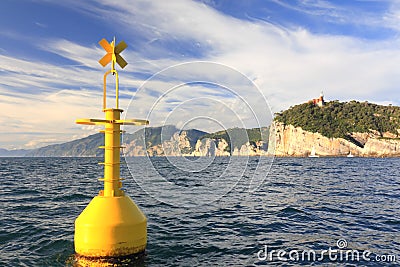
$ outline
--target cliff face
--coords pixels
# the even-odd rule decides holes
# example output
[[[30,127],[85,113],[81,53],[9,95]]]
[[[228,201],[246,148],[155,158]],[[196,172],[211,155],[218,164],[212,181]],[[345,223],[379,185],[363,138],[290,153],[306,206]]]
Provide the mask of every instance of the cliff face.
[[[259,141],[255,143],[250,143],[248,142],[240,147],[240,149],[236,147],[232,153],[232,156],[264,156],[268,155],[267,150],[268,144],[265,144],[263,141]]]
[[[262,143],[261,141],[253,144],[247,143],[242,145],[240,148],[235,147],[231,154],[229,143],[223,138],[207,138],[199,139],[194,143],[186,131],[177,132],[172,136],[170,140],[165,140],[159,144],[145,147],[143,140],[134,140],[129,143],[125,144],[125,148],[124,151],[126,156],[189,156],[206,156],[210,157],[219,156],[247,156],[266,155],[267,151],[266,150],[267,144]]]
[[[317,133],[308,132],[299,127],[295,127],[291,125],[286,125],[280,122],[275,121],[272,125],[269,138],[270,142],[270,152],[278,156],[308,156],[314,148],[317,155],[324,156],[344,156],[351,152],[354,156],[373,157],[383,157],[400,156],[400,139],[396,138],[389,138],[389,133],[380,133],[373,131],[366,133],[352,133],[352,136],[358,145],[342,138],[329,138]]]
[[[230,153],[228,149],[229,146],[226,140],[221,138],[222,139],[214,139],[207,138],[199,140],[198,140],[196,144],[195,149],[192,155],[195,156],[230,156]]]

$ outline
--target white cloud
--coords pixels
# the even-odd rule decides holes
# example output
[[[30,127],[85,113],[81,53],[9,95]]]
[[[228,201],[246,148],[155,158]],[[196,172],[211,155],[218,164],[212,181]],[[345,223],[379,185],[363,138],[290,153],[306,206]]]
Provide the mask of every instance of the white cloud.
[[[138,0],[133,3],[120,1],[117,8],[124,8],[124,16],[119,16],[121,25],[129,25],[134,32],[137,27],[136,21],[149,25],[148,29],[157,29],[157,34],[161,34],[162,39],[176,37],[209,45],[211,49],[206,59],[233,66],[251,77],[264,81],[260,86],[266,95],[277,95],[281,97],[270,101],[278,101],[272,105],[284,108],[290,103],[302,102],[323,90],[333,98],[343,99],[364,97],[372,100],[383,101],[390,99],[399,99],[397,91],[393,89],[399,82],[399,72],[396,67],[399,56],[398,40],[378,41],[365,40],[349,37],[330,35],[315,35],[301,28],[294,30],[289,29],[285,31],[270,24],[253,23],[226,16],[202,4],[188,1],[156,1],[148,3],[146,12],[141,12],[140,6],[144,3]],[[341,9],[325,1],[305,1],[304,5],[317,7],[321,9],[335,9],[340,13]],[[386,100],[380,92],[390,90],[397,97],[389,96]],[[112,5],[112,1],[104,0],[103,5]],[[147,35],[155,35],[150,30]]]
[[[97,62],[101,57],[105,55],[105,51],[101,48],[95,46],[89,47],[85,47],[64,39],[50,39],[39,43],[38,45],[40,49],[59,55],[65,58],[76,62],[83,66],[86,66],[94,69],[99,67],[99,63]]]
[[[21,147],[31,147],[35,144],[44,143],[39,140],[55,140],[52,142],[58,142],[71,140],[71,136],[81,127],[74,125],[74,120],[81,117],[101,115],[101,109],[93,109],[96,103],[101,101],[100,95],[95,96],[92,92],[82,91],[63,90],[55,93],[44,93],[26,98],[21,95],[17,97],[13,96],[2,96],[0,103],[1,108],[7,111],[8,117],[0,116],[0,123],[7,126],[7,133],[11,139]],[[38,138],[37,140],[32,138]]]
[[[29,141],[25,146],[27,149],[32,148],[40,147],[44,146],[48,144],[53,144],[60,141],[56,138],[46,138],[44,139],[37,139]]]
[[[390,5],[390,8],[387,13],[383,15],[381,23],[382,23],[388,27],[389,27],[397,31],[398,33],[400,30],[400,2],[395,0],[396,1],[392,1]]]
[[[295,11],[309,16],[322,22],[328,22],[332,24],[341,25],[366,27],[383,30],[384,29],[392,29],[398,31],[399,29],[398,23],[399,19],[397,12],[399,4],[399,0],[361,0],[338,3],[334,1],[318,0],[304,0],[306,1],[297,0],[290,2],[279,0],[269,0],[287,9]],[[381,7],[388,7],[387,10],[382,13],[382,11],[375,8],[371,7],[371,3]]]
[[[283,29],[267,23],[243,21],[223,14],[203,4],[189,1],[121,1],[101,0],[94,4],[77,2],[72,5],[82,5],[86,12],[94,12],[95,17],[107,19],[113,17],[113,22],[119,27],[123,24],[126,35],[125,41],[134,49],[123,51],[123,57],[130,63],[120,74],[121,88],[127,88],[120,93],[126,97],[133,95],[134,88],[140,87],[144,81],[143,77],[137,78],[137,73],[149,75],[188,59],[184,57],[171,57],[167,50],[173,48],[160,45],[160,41],[173,41],[177,43],[192,44],[205,56],[200,58],[227,65],[247,75],[263,92],[275,112],[317,96],[322,89],[329,99],[349,100],[353,99],[400,105],[400,91],[396,88],[400,81],[400,70],[397,65],[400,60],[400,43],[398,39],[375,41],[332,35],[318,35],[301,28]],[[83,117],[101,117],[102,89],[102,70],[97,61],[105,54],[100,47],[85,47],[71,40],[50,39],[51,46],[35,44],[42,49],[74,61],[77,65],[61,66],[49,63],[19,59],[0,55],[0,75],[2,79],[0,86],[0,109],[9,111],[9,117],[0,118],[0,123],[14,122],[9,135],[18,136],[21,146],[39,144],[40,140],[52,140],[56,134],[56,140],[66,141],[78,136],[94,133],[95,129],[85,127],[85,133],[73,124],[75,119]],[[189,87],[163,100],[157,108],[157,116],[153,118],[153,126],[163,122],[178,104],[190,100],[195,100],[196,112],[189,112],[186,106],[172,113],[175,117],[174,122],[184,124],[193,114],[215,116],[216,120],[230,124],[229,109],[235,111],[243,109],[238,98],[229,98],[219,90],[198,85]],[[252,103],[259,101],[259,96],[235,76],[228,75],[223,68],[205,68],[200,65],[196,68],[168,72],[169,80],[163,77],[148,83],[148,90],[137,94],[135,105],[129,106],[128,117],[142,118],[159,97],[158,93],[168,90],[179,81],[192,81],[201,77],[239,90],[239,94]],[[305,1],[319,9],[334,9],[338,17],[343,13],[326,1]],[[393,4],[392,8],[381,21],[390,21],[394,26],[399,17],[397,7]],[[11,138],[2,138],[1,146],[11,147]],[[142,40],[138,42],[134,39],[138,33],[149,41],[144,45]],[[123,98],[120,103],[123,108],[128,105],[129,99]],[[199,105],[206,96],[216,101],[203,101],[205,105]],[[378,17],[364,23],[377,23]],[[36,137],[25,133],[38,131]],[[245,109],[243,118],[251,118]],[[206,127],[211,124],[204,121],[200,125]],[[256,112],[263,112],[256,107]]]

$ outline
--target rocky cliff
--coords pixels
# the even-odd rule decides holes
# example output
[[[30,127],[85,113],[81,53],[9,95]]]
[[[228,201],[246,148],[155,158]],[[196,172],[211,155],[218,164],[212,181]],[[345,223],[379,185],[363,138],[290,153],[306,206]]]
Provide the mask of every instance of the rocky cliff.
[[[269,152],[279,156],[298,156],[296,157],[308,156],[313,148],[318,156],[346,156],[351,152],[354,156],[371,157],[389,157],[400,156],[400,139],[389,132],[382,133],[372,130],[365,133],[359,133],[357,132],[351,133],[352,141],[341,138],[329,138],[318,133],[314,133],[305,131],[300,127],[295,127],[292,125],[286,125],[281,122],[274,121],[270,130],[269,145]]]
[[[247,142],[237,147],[230,148],[230,143],[224,138],[193,138],[193,134],[184,130],[179,132],[178,131],[173,134],[170,139],[160,141],[160,143],[156,144],[147,142],[141,139],[135,139],[125,144],[124,152],[126,156],[147,156],[145,155],[154,156],[207,156],[211,157],[216,156],[246,156],[267,155],[267,144],[261,141],[253,142]]]
[[[169,135],[164,136],[164,138],[160,138],[159,142],[151,142],[146,139],[139,138],[133,139],[125,143],[124,155],[128,156],[190,156],[194,151],[195,139],[197,142],[197,138],[193,135],[204,135],[206,133],[200,131],[194,130],[187,130],[180,131],[176,130],[168,139]],[[196,131],[195,134],[192,131]]]

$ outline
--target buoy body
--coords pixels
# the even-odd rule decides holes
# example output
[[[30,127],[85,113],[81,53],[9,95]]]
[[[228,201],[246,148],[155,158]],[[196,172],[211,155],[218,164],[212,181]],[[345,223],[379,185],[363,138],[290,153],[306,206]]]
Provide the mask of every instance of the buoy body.
[[[150,122],[146,120],[121,120],[120,115],[124,110],[119,109],[118,96],[118,73],[114,66],[116,62],[123,68],[127,64],[119,54],[127,46],[123,41],[115,46],[115,40],[109,44],[104,38],[99,43],[107,52],[106,56],[101,59],[100,63],[104,66],[111,62],[113,67],[104,74],[103,99],[103,111],[105,114],[105,119],[78,119],[75,123],[86,125],[102,125],[106,128],[101,131],[105,136],[104,146],[99,147],[104,149],[104,162],[100,163],[104,165],[104,177],[99,180],[104,181],[104,190],[101,190],[98,196],[94,197],[89,204],[78,217],[75,222],[75,232],[74,239],[75,251],[80,258],[85,257],[91,260],[101,261],[102,258],[124,257],[139,254],[144,254],[147,241],[147,220],[145,216],[128,195],[127,197],[122,189],[122,180],[120,177],[120,153],[122,148],[121,143],[121,125],[146,125]],[[115,88],[116,108],[107,108],[106,79],[109,74],[115,75]],[[84,259],[85,266],[90,263]]]
[[[145,216],[132,200],[129,196],[109,197],[96,195],[75,221],[75,251],[80,255],[87,257],[118,257],[136,254],[145,250],[147,239],[147,220]]]

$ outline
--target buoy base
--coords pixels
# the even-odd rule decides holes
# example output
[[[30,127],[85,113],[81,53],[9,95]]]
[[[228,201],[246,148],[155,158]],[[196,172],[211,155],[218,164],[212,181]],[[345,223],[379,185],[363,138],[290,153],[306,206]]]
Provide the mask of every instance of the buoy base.
[[[147,219],[130,197],[124,195],[115,197],[96,196],[92,200],[75,221],[75,234],[74,238],[75,252],[81,256],[90,258],[119,257],[134,255],[145,251],[147,240]]]
[[[106,257],[102,258],[94,257],[88,257],[82,256],[78,254],[74,255],[71,261],[72,266],[79,267],[103,267],[126,266],[140,266],[144,263],[145,257],[145,251],[136,254],[120,257]]]

